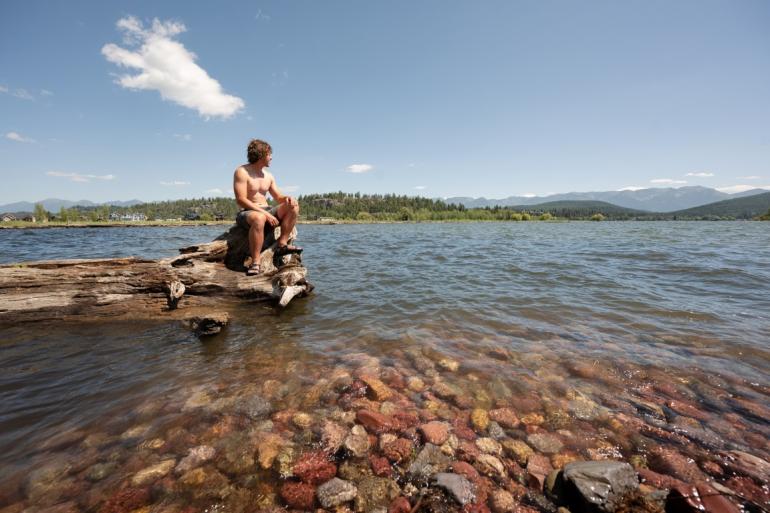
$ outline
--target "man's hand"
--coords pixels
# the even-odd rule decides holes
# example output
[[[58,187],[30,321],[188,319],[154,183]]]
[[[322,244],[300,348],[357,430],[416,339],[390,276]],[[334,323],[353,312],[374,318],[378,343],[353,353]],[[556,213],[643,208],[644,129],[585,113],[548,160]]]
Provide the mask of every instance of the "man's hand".
[[[268,213],[266,213],[266,219],[269,224],[274,227],[275,226],[279,225],[280,221],[274,216]]]
[[[296,198],[290,196],[286,196],[286,203],[290,206],[296,206],[298,203],[296,199]]]

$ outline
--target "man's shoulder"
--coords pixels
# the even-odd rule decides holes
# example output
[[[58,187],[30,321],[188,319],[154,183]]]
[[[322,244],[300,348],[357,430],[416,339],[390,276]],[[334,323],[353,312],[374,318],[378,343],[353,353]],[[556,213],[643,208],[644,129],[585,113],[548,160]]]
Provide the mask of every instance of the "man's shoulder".
[[[235,176],[242,175],[249,175],[248,170],[245,164],[239,166],[235,169],[234,174]]]

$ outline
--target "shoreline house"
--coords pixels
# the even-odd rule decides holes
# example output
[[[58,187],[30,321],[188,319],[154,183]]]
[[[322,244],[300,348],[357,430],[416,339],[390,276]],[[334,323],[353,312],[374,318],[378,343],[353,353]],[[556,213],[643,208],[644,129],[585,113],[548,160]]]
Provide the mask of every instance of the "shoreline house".
[[[112,212],[109,217],[110,221],[123,221],[127,222],[138,221],[147,221],[147,216],[143,213],[135,213],[131,212],[122,214],[116,212]]]
[[[0,221],[3,222],[24,221],[27,222],[36,222],[36,218],[33,214],[26,212],[18,212],[14,213],[8,212],[0,214]]]

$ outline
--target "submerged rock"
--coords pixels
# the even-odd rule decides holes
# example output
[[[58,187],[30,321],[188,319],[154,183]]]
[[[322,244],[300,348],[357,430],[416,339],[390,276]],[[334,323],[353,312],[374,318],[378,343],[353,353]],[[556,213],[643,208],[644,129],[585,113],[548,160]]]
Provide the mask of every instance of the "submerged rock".
[[[354,484],[336,477],[317,487],[316,494],[322,506],[327,509],[331,509],[344,503],[352,500],[356,497],[358,490]]]
[[[436,486],[442,488],[461,505],[465,505],[476,500],[473,484],[465,477],[454,473],[438,473],[433,476],[433,480]]]
[[[562,473],[565,484],[565,496],[568,501],[578,500],[586,507],[609,513],[615,511],[624,499],[638,488],[639,484],[636,473],[628,463],[611,461],[583,461],[568,463],[564,468]]]
[[[283,499],[290,507],[301,510],[313,510],[315,495],[315,488],[311,485],[306,483],[286,481],[280,488],[280,495]]]
[[[373,477],[369,477],[362,480],[358,485],[358,493],[355,499],[355,507],[356,511],[364,513],[372,513],[379,508],[387,508],[393,499],[400,495],[400,489],[394,480],[387,478]]]
[[[176,464],[175,459],[168,459],[159,463],[141,470],[134,475],[131,480],[132,485],[139,486],[151,483],[165,476],[173,469]]]
[[[437,445],[441,445],[445,443],[449,437],[449,423],[437,421],[432,421],[420,426],[419,430],[422,434],[423,440],[427,443]]]
[[[180,461],[175,468],[175,473],[180,475],[192,469],[213,458],[216,452],[212,446],[202,445],[190,449],[187,456]]]
[[[563,448],[563,444],[557,436],[549,433],[536,433],[528,436],[527,439],[527,443],[539,452],[546,454],[553,454],[558,452]]]
[[[303,454],[293,468],[293,473],[303,481],[313,485],[317,485],[326,482],[335,476],[337,472],[337,466],[328,460],[326,454],[321,451],[316,451]]]
[[[426,444],[406,471],[412,479],[427,481],[432,475],[447,469],[450,463],[450,458],[441,451],[440,448],[432,444]]]

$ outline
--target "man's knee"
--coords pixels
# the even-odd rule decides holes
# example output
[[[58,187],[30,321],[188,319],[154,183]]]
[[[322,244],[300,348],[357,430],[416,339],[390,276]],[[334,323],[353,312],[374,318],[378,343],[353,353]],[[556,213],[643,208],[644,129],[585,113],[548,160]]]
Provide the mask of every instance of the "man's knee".
[[[249,215],[249,222],[250,226],[255,227],[259,229],[263,228],[265,224],[266,218],[265,214],[254,212]]]

